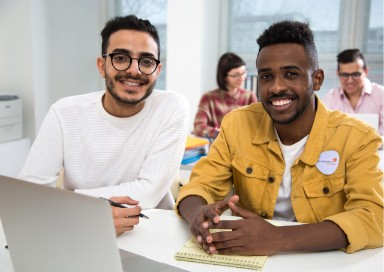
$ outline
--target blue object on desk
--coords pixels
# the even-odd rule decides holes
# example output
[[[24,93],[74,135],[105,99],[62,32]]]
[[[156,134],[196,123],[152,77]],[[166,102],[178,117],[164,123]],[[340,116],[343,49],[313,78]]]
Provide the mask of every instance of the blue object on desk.
[[[199,148],[188,149],[190,150],[185,150],[182,160],[183,160],[199,156],[205,155],[206,153],[206,151],[204,147],[197,147]]]
[[[189,164],[194,162],[200,159],[202,157],[207,155],[205,154],[201,154],[190,158],[183,159],[181,163],[183,165]]]

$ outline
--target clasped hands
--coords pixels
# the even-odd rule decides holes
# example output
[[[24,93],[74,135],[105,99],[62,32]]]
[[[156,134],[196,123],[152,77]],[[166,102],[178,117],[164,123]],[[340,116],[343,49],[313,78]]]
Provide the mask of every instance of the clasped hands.
[[[236,205],[239,200],[239,196],[235,195],[226,200],[217,202],[213,204],[202,205],[195,214],[195,215],[189,223],[191,232],[195,237],[205,251],[210,254],[239,255],[270,255],[279,251],[278,244],[280,233],[279,228],[266,221],[258,215],[254,213],[241,208]],[[220,215],[229,208],[233,213],[243,218],[238,220],[221,220]],[[220,231],[211,233],[209,229],[215,229],[232,230],[230,231]]]

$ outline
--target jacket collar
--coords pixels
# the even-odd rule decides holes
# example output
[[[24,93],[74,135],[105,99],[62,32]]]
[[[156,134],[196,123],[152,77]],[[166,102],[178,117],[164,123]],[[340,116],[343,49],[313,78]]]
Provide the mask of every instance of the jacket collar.
[[[315,103],[317,103],[317,109],[314,121],[304,150],[300,157],[300,160],[309,165],[315,165],[318,161],[318,159],[322,151],[328,124],[328,111],[324,105],[315,94]],[[278,154],[280,153],[276,135],[275,134],[273,122],[267,112],[266,112],[260,102],[260,106],[262,107],[262,111],[255,113],[258,114],[263,114],[263,116],[260,120],[259,127],[264,129],[256,131],[253,141],[253,144],[260,144],[269,143],[269,148]]]

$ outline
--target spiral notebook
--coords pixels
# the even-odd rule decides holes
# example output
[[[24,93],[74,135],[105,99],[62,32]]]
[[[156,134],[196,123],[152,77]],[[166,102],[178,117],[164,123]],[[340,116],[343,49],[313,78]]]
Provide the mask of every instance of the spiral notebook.
[[[204,251],[194,237],[192,236],[183,246],[175,255],[176,260],[202,263],[216,265],[226,266],[239,268],[250,269],[261,271],[268,256],[249,256],[227,255],[209,254]]]

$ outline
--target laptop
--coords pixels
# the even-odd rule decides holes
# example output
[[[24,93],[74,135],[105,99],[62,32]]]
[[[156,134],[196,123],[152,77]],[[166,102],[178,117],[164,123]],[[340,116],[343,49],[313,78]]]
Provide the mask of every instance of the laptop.
[[[349,114],[349,115],[366,123],[372,127],[376,129],[377,133],[378,132],[379,126],[379,115],[377,114],[362,114],[352,113],[354,114]]]
[[[32,271],[47,272],[58,271],[85,272],[90,271],[94,272],[117,271],[151,271],[172,272],[186,271],[167,264],[155,261],[130,252],[118,249],[110,205],[104,200],[75,193],[43,185],[36,184],[5,176],[0,176],[0,216],[13,265],[15,271]]]

